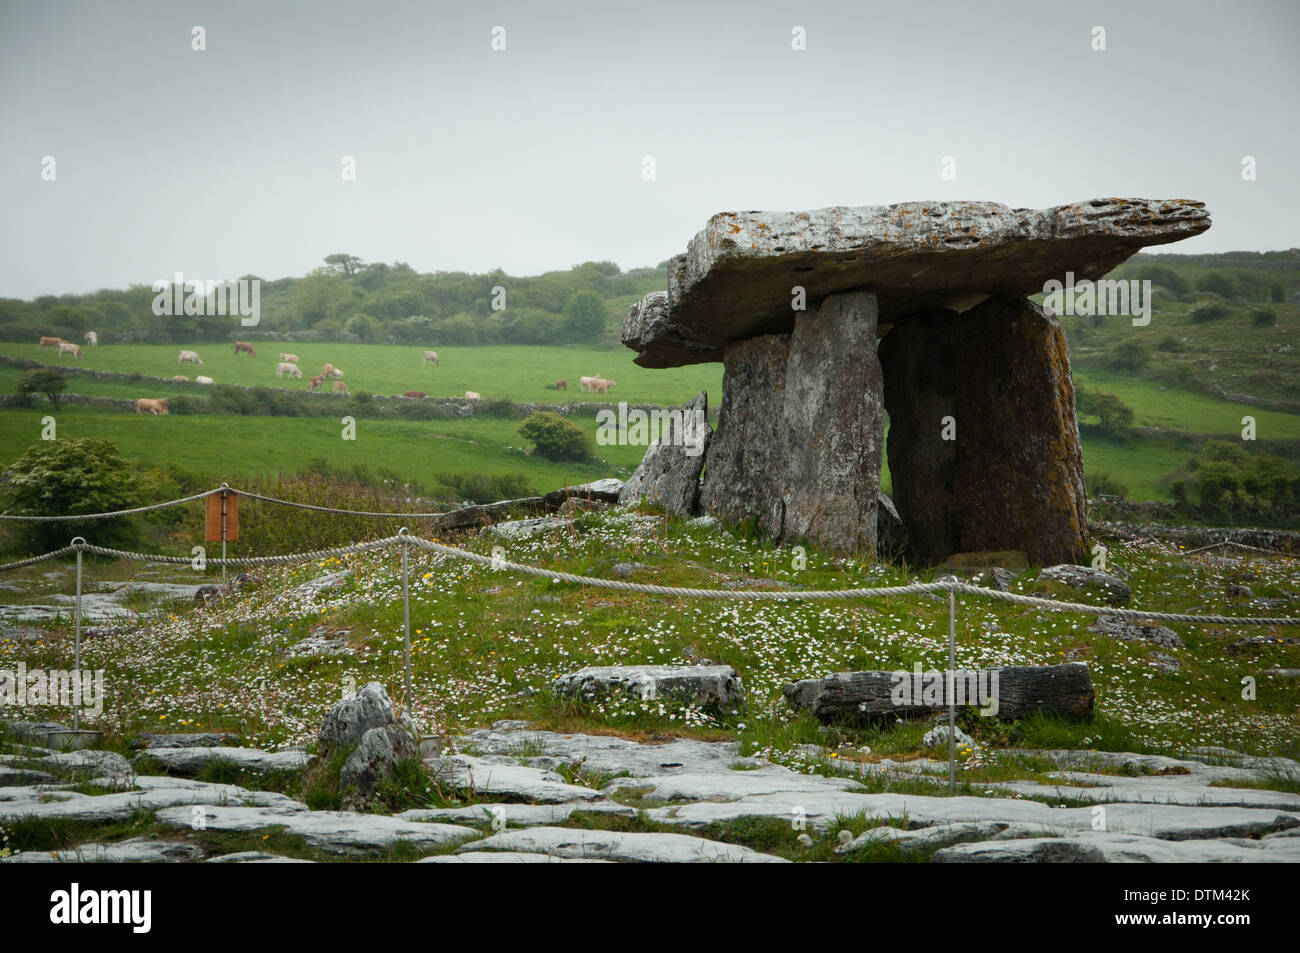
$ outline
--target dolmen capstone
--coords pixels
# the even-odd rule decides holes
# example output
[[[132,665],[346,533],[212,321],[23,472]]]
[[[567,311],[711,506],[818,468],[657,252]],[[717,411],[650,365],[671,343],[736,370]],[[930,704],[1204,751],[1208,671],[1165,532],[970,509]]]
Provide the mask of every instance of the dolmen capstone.
[[[638,487],[672,486],[672,495],[644,497],[684,516],[706,513],[733,523],[749,520],[777,543],[810,541],[837,552],[875,552],[881,465],[887,452],[897,508],[914,562],[935,563],[957,552],[1021,550],[1037,565],[1076,562],[1087,550],[1083,468],[1065,335],[1055,317],[1027,299],[1050,281],[1096,281],[1143,247],[1189,238],[1210,228],[1210,216],[1200,201],[1108,198],[1041,210],[1015,209],[989,202],[912,202],[883,207],[836,207],[806,212],[728,212],[715,215],[668,266],[668,287],[632,305],[621,335],[641,366],[661,369],[711,361],[725,365],[718,429],[710,436],[697,495],[663,472],[667,457],[657,448],[654,479],[628,481]],[[681,455],[682,466],[701,470],[698,460]]]

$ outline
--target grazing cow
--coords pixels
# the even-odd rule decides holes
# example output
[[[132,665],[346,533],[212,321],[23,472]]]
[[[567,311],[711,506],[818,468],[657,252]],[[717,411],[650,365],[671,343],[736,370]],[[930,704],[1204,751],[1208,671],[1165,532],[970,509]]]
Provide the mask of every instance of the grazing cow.
[[[333,391],[336,393],[348,394],[347,384],[340,380],[336,380],[333,384]]]
[[[323,380],[322,376],[315,376],[309,379],[309,389],[313,391],[317,391],[321,388]]]
[[[60,337],[53,337],[41,336],[38,348],[52,347],[57,349],[61,344],[65,343]]]
[[[302,374],[301,369],[295,364],[282,362],[277,365],[276,374],[277,378],[287,377],[302,379]]]
[[[426,364],[431,363],[437,366],[439,363],[439,357],[436,351],[430,350],[424,350],[422,353],[422,366]]]
[[[556,390],[567,390],[567,380],[557,380],[554,385]]]
[[[178,356],[178,365],[187,362],[201,366],[203,366],[203,362],[197,352],[190,350],[181,350]]]
[[[174,375],[172,379],[173,381],[182,382],[188,382],[189,378],[184,375]]]
[[[338,379],[342,379],[344,375],[343,371],[338,368],[332,368],[332,374],[333,378]]]
[[[609,390],[616,382],[611,380],[598,379],[592,382],[592,390],[603,394],[608,392]]]
[[[59,344],[58,349],[58,357],[60,360],[64,353],[72,354],[76,358],[83,358],[84,354],[81,347],[73,343],[64,342]]]
[[[321,375],[323,377],[333,377],[334,367],[331,363],[325,363],[322,370]]]
[[[296,363],[300,360],[297,355],[288,353],[280,352],[280,362],[289,362]]]
[[[599,375],[594,376],[588,376],[580,377],[580,391],[589,391],[593,390],[593,382],[597,381],[601,379]]]
[[[465,398],[469,400],[480,400],[481,396],[479,393],[471,391],[465,391]]]
[[[248,353],[251,357],[255,357],[255,351],[254,347],[251,343],[243,341],[236,341],[234,344],[234,355],[237,355],[242,352]]]
[[[135,411],[137,415],[148,412],[153,415],[168,415],[168,403],[167,399],[137,399],[134,403]]]
[[[84,338],[87,345],[91,347],[97,347],[98,343],[98,337],[96,331],[87,331]]]
[[[215,383],[213,379],[209,377],[200,375],[195,378],[196,382],[203,385],[210,385]]]
[[[401,396],[409,398],[424,398],[428,395],[424,392],[413,390],[408,390]]]

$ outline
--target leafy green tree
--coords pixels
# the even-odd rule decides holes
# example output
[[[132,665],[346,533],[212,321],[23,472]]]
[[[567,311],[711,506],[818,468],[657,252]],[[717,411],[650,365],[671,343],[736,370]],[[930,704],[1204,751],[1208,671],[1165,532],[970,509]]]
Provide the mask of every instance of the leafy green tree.
[[[592,457],[593,450],[590,437],[579,427],[555,413],[544,411],[532,414],[520,425],[519,432],[534,444],[537,454],[548,459],[557,460],[586,460]]]
[[[591,291],[578,291],[570,297],[564,308],[564,328],[568,343],[575,344],[595,342],[599,340],[605,329],[606,316],[604,304],[600,296]]]
[[[38,393],[44,394],[48,397],[56,412],[59,407],[59,395],[68,389],[68,383],[64,375],[56,370],[45,368],[39,368],[26,371],[19,377],[17,384],[17,393],[23,395]]]
[[[351,279],[365,267],[361,259],[344,253],[334,253],[323,258],[327,265],[336,271],[346,279]]]
[[[25,515],[72,515],[110,511],[133,507],[142,504],[142,484],[136,467],[120,456],[116,444],[103,439],[83,438],[57,441],[41,441],[31,446],[10,469],[10,482],[6,497],[9,511]],[[46,550],[61,547],[79,534],[102,545],[130,544],[136,540],[137,528],[128,516],[98,521],[24,524],[27,544]]]
[[[1216,271],[1212,271],[1205,274],[1200,280],[1197,285],[1198,290],[1220,294],[1226,297],[1232,297],[1238,293],[1237,282],[1230,276]]]

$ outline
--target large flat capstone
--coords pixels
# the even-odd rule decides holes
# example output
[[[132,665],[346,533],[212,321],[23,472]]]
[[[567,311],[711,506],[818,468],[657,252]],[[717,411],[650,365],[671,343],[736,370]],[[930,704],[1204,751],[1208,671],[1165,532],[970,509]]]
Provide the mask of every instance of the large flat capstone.
[[[720,361],[724,344],[757,335],[791,332],[798,313],[790,307],[795,288],[802,288],[810,305],[834,293],[860,288],[876,292],[886,321],[925,309],[946,308],[961,311],[990,295],[1023,296],[1041,291],[1045,281],[1073,273],[1076,281],[1099,279],[1144,246],[1164,244],[1200,234],[1212,224],[1203,203],[1184,199],[1168,200],[1105,198],[1040,210],[1011,208],[994,202],[909,202],[887,206],[835,207],[803,212],[725,212],[714,215],[680,255],[669,261],[668,289],[635,304],[624,326],[623,344],[639,352],[636,363],[650,368]]]

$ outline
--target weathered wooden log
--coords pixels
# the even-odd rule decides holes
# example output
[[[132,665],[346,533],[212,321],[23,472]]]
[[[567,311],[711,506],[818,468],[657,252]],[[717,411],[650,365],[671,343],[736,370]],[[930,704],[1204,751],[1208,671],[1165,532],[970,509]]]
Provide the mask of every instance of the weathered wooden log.
[[[786,700],[797,710],[807,711],[824,724],[865,725],[891,718],[920,718],[948,710],[948,672],[940,670],[922,670],[918,664],[913,671],[871,671],[838,673],[819,679],[805,679],[783,687]],[[955,671],[952,680],[952,695],[958,707],[974,706],[988,716],[1010,721],[1038,712],[1084,718],[1091,715],[1096,697],[1087,664],[1070,663],[1052,666],[1017,666]]]

